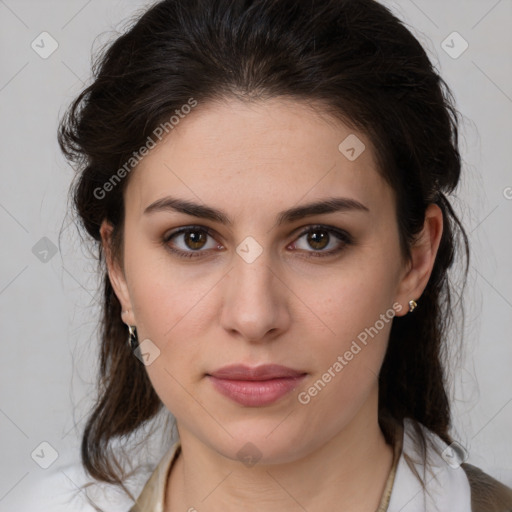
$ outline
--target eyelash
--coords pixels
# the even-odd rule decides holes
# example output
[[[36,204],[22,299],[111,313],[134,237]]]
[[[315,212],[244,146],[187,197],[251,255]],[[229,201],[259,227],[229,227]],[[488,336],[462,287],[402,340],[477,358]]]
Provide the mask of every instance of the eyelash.
[[[332,256],[342,251],[344,247],[353,243],[352,237],[345,231],[325,225],[315,225],[309,227],[298,235],[297,240],[301,238],[308,233],[316,231],[324,231],[330,234],[332,234],[342,242],[343,242],[343,246],[333,250],[320,252],[318,251],[306,251],[310,253],[310,255],[305,257],[327,257]],[[163,237],[162,242],[168,250],[182,258],[189,258],[202,257],[201,253],[208,252],[203,250],[189,251],[184,251],[170,247],[169,242],[175,237],[184,233],[197,231],[205,233],[208,236],[212,236],[213,232],[209,228],[201,226],[187,226],[167,234]]]

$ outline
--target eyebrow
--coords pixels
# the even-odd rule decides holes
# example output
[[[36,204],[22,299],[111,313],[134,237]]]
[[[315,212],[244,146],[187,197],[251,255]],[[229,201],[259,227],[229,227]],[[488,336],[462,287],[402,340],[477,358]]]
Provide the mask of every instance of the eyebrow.
[[[310,216],[337,212],[354,211],[368,212],[371,210],[355,199],[340,197],[331,197],[326,199],[291,208],[279,213],[277,217],[277,224],[280,225],[293,222]],[[222,211],[212,207],[173,197],[169,196],[156,200],[144,209],[144,215],[158,212],[173,211],[182,213],[199,218],[206,219],[224,224],[229,226],[233,226],[233,221],[227,214]]]

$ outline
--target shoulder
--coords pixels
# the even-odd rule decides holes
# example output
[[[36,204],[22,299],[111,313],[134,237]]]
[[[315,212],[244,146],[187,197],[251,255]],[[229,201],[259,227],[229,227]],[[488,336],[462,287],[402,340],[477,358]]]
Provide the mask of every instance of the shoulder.
[[[111,512],[126,512],[134,502],[118,487],[98,482],[88,477],[81,465],[77,463],[62,466],[38,475],[32,475],[25,492],[16,497],[16,512],[96,512],[100,510]],[[135,483],[127,486],[130,490],[134,489],[136,495],[144,483],[144,477]]]
[[[467,476],[471,489],[472,512],[512,512],[512,489],[502,483],[484,472],[480,468],[464,462],[461,466],[464,470]]]
[[[91,512],[95,510],[92,506],[87,504],[87,501],[79,489],[80,485],[85,483],[81,469],[79,465],[68,465],[68,466],[46,470],[41,473],[31,475],[30,480],[25,487],[25,491],[16,497],[16,508],[17,512],[62,512],[66,511],[79,512]]]

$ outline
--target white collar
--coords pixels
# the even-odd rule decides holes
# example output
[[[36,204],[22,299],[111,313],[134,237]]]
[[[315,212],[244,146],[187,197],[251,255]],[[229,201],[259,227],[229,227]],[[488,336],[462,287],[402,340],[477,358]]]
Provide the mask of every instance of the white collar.
[[[428,440],[432,442],[434,446],[427,442],[427,456],[428,462],[424,476],[425,465],[414,442],[416,438],[412,420],[404,419],[404,433],[402,453],[399,460],[387,512],[471,512],[471,491],[468,479],[464,470],[461,466],[453,468],[443,459],[441,455],[448,445],[438,436],[420,424],[420,426]],[[426,483],[427,493],[422,489],[421,485],[404,458],[404,452],[413,460],[415,468]]]

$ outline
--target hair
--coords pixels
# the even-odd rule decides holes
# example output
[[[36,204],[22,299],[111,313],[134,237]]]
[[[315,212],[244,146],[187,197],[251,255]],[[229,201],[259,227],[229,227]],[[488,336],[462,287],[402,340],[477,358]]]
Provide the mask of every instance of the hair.
[[[410,249],[424,225],[426,207],[435,202],[443,212],[443,232],[432,273],[414,314],[393,318],[388,347],[379,376],[379,423],[388,443],[405,418],[413,419],[424,454],[425,444],[421,424],[450,444],[451,417],[446,370],[442,363],[456,306],[448,271],[459,252],[466,258],[463,289],[466,283],[469,261],[469,245],[466,233],[446,196],[456,189],[462,169],[458,145],[458,115],[450,89],[434,67],[420,43],[397,17],[375,0],[166,0],[151,5],[125,32],[104,48],[93,63],[93,81],[72,103],[61,120],[58,137],[60,147],[77,172],[70,191],[79,223],[93,240],[103,278],[103,295],[98,396],[84,429],[81,446],[82,464],[94,479],[123,486],[123,474],[118,474],[113,463],[119,454],[111,444],[137,431],[164,407],[153,388],[144,368],[127,345],[127,329],[121,318],[121,307],[108,278],[99,229],[103,219],[113,224],[112,255],[122,268],[124,208],[123,194],[129,175],[106,194],[94,193],[114,175],[170,116],[193,98],[200,105],[232,98],[247,102],[278,98],[301,101],[367,135],[372,144],[380,174],[394,190],[401,251],[405,262],[411,255]]]

